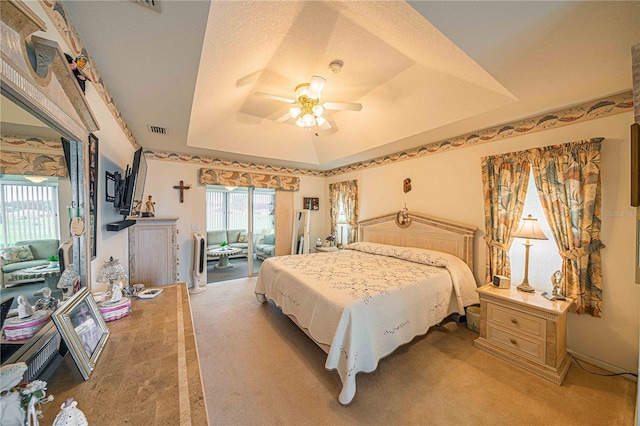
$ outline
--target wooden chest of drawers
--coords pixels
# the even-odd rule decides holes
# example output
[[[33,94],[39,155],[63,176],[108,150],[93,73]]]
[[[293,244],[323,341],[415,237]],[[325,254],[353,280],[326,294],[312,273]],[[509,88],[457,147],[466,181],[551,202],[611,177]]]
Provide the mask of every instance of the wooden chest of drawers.
[[[474,345],[518,366],[541,376],[557,384],[561,384],[569,368],[570,360],[566,352],[566,313],[572,301],[550,301],[541,296],[539,291],[532,293],[519,292],[514,286],[507,289],[500,289],[488,284],[476,290],[480,295],[481,308],[480,337],[475,341]]]

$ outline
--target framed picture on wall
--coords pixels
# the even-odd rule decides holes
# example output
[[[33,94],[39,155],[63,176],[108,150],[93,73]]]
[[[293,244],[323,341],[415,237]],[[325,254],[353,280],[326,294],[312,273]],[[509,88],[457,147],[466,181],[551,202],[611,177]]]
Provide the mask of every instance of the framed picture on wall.
[[[303,208],[306,210],[319,210],[319,198],[309,198],[305,197],[304,199],[303,197]]]
[[[89,154],[89,235],[89,241],[92,259],[95,259],[97,252],[96,238],[97,234],[97,212],[98,190],[98,138],[94,135],[90,133],[89,138],[88,148]]]

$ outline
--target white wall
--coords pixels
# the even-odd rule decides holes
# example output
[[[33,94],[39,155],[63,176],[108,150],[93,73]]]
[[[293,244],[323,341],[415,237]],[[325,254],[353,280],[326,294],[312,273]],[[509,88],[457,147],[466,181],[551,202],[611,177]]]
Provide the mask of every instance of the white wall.
[[[406,204],[409,210],[474,225],[479,229],[475,246],[476,252],[474,274],[480,285],[484,280],[485,268],[484,217],[480,157],[596,137],[605,137],[602,152],[602,240],[607,246],[602,250],[603,290],[603,317],[599,319],[590,316],[569,314],[567,348],[585,357],[627,371],[638,371],[638,325],[640,286],[634,284],[635,222],[635,210],[630,207],[630,153],[629,127],[633,119],[632,112],[610,117],[449,152],[360,171],[327,179],[328,183],[352,179],[359,180],[360,219],[366,219],[397,211]],[[404,178],[412,178],[412,191],[406,194],[401,190]]]
[[[132,164],[134,149],[119,127],[115,120],[91,85],[87,84],[86,95],[97,118],[101,129],[93,133],[98,139],[98,181],[97,185],[98,195],[97,210],[98,214],[96,223],[98,227],[96,238],[97,244],[96,257],[91,263],[92,290],[97,291],[106,291],[106,284],[99,284],[95,281],[100,267],[111,257],[118,259],[128,272],[128,235],[126,230],[115,232],[106,230],[107,224],[122,220],[123,217],[116,213],[112,202],[107,202],[105,198],[106,172],[113,173],[117,171],[123,174],[126,166]]]
[[[179,267],[178,266],[179,281],[185,281],[192,285],[190,273],[190,267],[192,259],[191,246],[191,233],[195,231],[205,234],[206,230],[205,205],[206,187],[198,184],[198,174],[203,165],[159,160],[147,160],[148,166],[145,188],[145,200],[148,195],[152,195],[156,203],[155,216],[179,216],[178,225]],[[294,209],[301,209],[303,204],[303,197],[319,197],[321,210],[311,212],[310,219],[310,229],[312,241],[325,232],[325,216],[328,216],[328,206],[324,202],[326,211],[324,214],[322,199],[327,197],[323,194],[325,178],[301,176],[300,181],[300,190],[294,193]],[[184,191],[184,203],[179,203],[179,192],[172,187],[178,184],[181,179],[185,185],[191,184],[191,189]]]

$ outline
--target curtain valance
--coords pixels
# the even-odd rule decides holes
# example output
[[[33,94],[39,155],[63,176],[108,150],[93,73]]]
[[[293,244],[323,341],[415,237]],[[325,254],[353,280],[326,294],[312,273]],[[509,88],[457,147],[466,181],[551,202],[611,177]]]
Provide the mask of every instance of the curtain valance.
[[[291,191],[298,191],[300,187],[300,179],[294,176],[280,175],[273,175],[240,171],[200,168],[199,183],[203,185],[218,185],[223,186],[246,187],[264,188],[277,189]]]

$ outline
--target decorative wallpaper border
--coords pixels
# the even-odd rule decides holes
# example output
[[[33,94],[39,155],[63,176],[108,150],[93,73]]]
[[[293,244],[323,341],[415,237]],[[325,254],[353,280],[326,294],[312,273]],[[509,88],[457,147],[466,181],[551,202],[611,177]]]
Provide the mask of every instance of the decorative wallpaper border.
[[[543,114],[522,120],[474,132],[387,155],[325,171],[285,167],[196,155],[183,154],[172,152],[148,150],[144,149],[145,157],[150,159],[212,165],[237,169],[323,177],[338,175],[397,162],[441,153],[456,149],[468,147],[490,142],[561,127],[627,112],[633,111],[633,93],[629,91],[597,100],[585,103],[552,113]]]
[[[626,112],[633,109],[633,93],[629,91],[601,99],[586,103],[563,110],[545,114],[463,135],[450,139],[436,142],[366,161],[355,163],[330,170],[326,172],[326,176],[332,176],[356,171],[368,168],[445,152],[455,149],[469,147],[481,144],[551,129]]]
[[[280,189],[290,191],[298,191],[300,188],[300,179],[297,177],[280,175],[260,174],[256,173],[202,168],[199,175],[199,183],[203,185],[211,185],[252,187],[261,188]]]
[[[89,54],[83,41],[73,22],[67,18],[67,12],[62,1],[40,0],[41,5],[56,27],[58,31],[72,50],[71,56],[76,57],[79,55],[83,55],[88,58],[87,64],[82,71],[88,76],[97,92],[102,99],[130,142],[134,149],[138,149],[140,147],[124,119],[98,70],[94,63],[93,59]]]
[[[150,149],[144,149],[145,158],[150,159],[199,164],[210,166],[224,167],[270,173],[281,173],[295,175],[303,175],[324,177],[326,172],[319,170],[312,170],[280,166],[250,162],[244,162],[236,160],[230,160],[207,156],[183,154],[174,152],[159,151]]]
[[[0,148],[13,148],[16,150],[20,150],[26,148],[35,149],[41,151],[55,150],[59,153],[63,150],[62,144],[60,138],[53,139],[30,136],[10,135],[4,135],[0,135]]]
[[[378,166],[440,153],[447,151],[555,128],[626,112],[633,109],[633,92],[626,92],[585,103],[563,110],[545,114],[463,135],[364,161],[354,163],[325,171],[297,168],[276,166],[251,162],[245,162],[198,155],[193,155],[145,149],[145,157],[151,159],[211,165],[249,170],[273,172],[296,175],[319,176],[325,177],[343,174]],[[73,56],[84,55],[89,59],[87,66],[83,70],[92,81],[94,86],[135,149],[139,148],[138,144],[116,105],[73,23],[67,19],[67,12],[61,1],[49,0],[39,0],[44,9],[56,26],[59,32],[73,50]]]
[[[2,135],[0,138],[0,150],[2,154],[0,158],[0,174],[15,175],[32,175],[68,178],[68,172],[61,142],[59,139],[52,139],[22,136],[8,135]],[[26,148],[34,152],[22,151]]]

